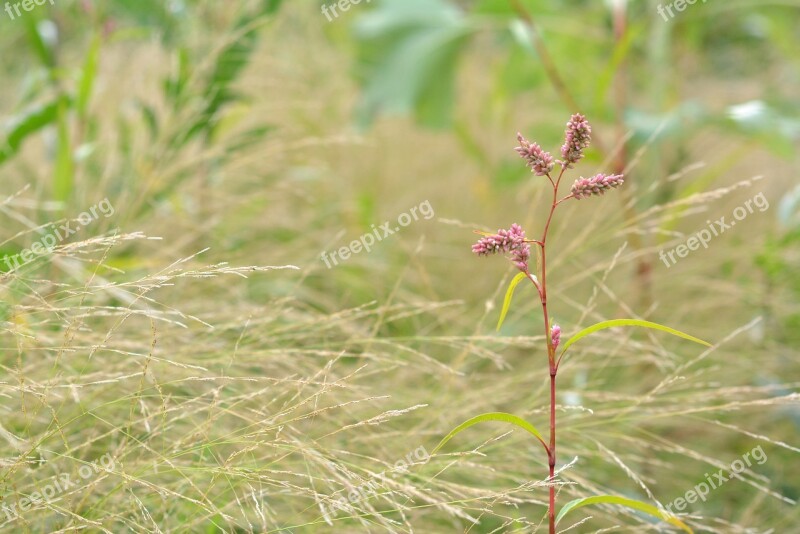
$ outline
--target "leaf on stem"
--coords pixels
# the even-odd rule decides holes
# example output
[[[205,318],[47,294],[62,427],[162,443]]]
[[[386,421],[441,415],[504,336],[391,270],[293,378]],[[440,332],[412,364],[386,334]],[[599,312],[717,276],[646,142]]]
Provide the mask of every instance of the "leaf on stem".
[[[707,342],[680,331],[676,330],[660,324],[642,320],[632,319],[618,319],[614,320],[604,321],[583,329],[572,337],[564,344],[561,355],[562,357],[570,346],[579,340],[593,333],[604,329],[622,326],[636,326],[663,331],[708,347],[712,345]]]
[[[557,524],[565,515],[571,511],[581,507],[596,504],[617,504],[643,512],[649,515],[663,520],[691,534],[693,534],[693,530],[678,518],[652,505],[639,501],[622,497],[607,495],[603,495],[578,499],[571,501],[563,506],[556,517]]]
[[[519,427],[525,430],[537,438],[547,452],[548,449],[542,436],[535,427],[523,419],[508,413],[497,412],[493,412],[476,416],[466,421],[458,426],[445,437],[435,448],[431,454],[435,454],[439,450],[456,435],[462,431],[476,424],[487,421],[502,421]]]
[[[517,285],[523,280],[527,278],[527,274],[520,271],[512,280],[509,285],[505,295],[503,305],[496,329],[498,331],[499,331],[504,321],[509,310],[514,291]]]

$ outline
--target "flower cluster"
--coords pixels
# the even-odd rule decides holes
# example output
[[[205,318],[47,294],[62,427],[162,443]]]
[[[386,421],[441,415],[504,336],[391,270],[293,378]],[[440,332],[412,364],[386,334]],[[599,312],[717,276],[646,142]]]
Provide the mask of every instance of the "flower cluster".
[[[565,133],[565,142],[561,149],[562,159],[563,157],[562,165],[568,168],[573,164],[583,158],[583,149],[590,145],[592,128],[584,116],[580,114],[574,114],[568,123]]]
[[[508,230],[500,229],[496,234],[483,237],[472,247],[472,251],[480,256],[487,256],[498,253],[512,253],[512,260],[519,269],[524,272],[528,272],[528,261],[530,257],[530,247],[525,238],[525,232],[519,225],[515,223]]]
[[[623,175],[610,175],[598,174],[591,178],[580,178],[574,182],[571,191],[573,198],[578,199],[585,198],[594,195],[602,195],[606,191],[617,187],[624,183]]]
[[[553,156],[542,149],[538,143],[528,141],[521,133],[516,134],[519,145],[514,149],[537,176],[547,176],[557,195],[563,173],[583,157],[583,150],[590,145],[592,129],[585,117],[580,114],[573,114],[567,125],[564,144],[561,149],[563,160],[558,162],[562,166],[561,173],[555,180],[550,174],[555,164]],[[519,225],[513,224],[509,230],[499,230],[496,234],[484,236],[472,247],[472,251],[482,257],[498,253],[511,254],[510,258],[522,272],[529,273],[528,265],[531,251],[529,243],[535,243],[544,248],[544,241],[526,240],[524,231]],[[573,198],[578,199],[601,194],[624,183],[622,175],[608,175],[599,174],[591,178],[580,178],[574,182],[570,195],[553,203],[553,210],[563,201]],[[561,329],[555,326],[558,330],[553,332],[553,343],[557,345]]]
[[[524,160],[525,158],[527,164],[537,176],[543,176],[548,174],[554,167],[554,160],[551,154],[543,150],[538,143],[531,143],[523,137],[521,133],[518,133],[517,138],[521,146],[514,148]]]

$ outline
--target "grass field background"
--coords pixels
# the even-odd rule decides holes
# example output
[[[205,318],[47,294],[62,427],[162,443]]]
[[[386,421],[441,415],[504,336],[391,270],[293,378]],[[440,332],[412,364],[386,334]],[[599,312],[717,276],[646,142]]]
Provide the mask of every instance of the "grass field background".
[[[759,446],[765,458],[684,510],[682,518],[698,532],[787,534],[800,530],[798,467],[800,304],[800,209],[799,2],[698,2],[666,22],[654,2],[524,1],[386,1],[357,4],[330,21],[312,1],[57,2],[0,18],[1,201],[0,532],[546,532],[547,460],[528,434],[494,423],[472,427],[432,457],[428,454],[453,427],[480,412],[511,412],[547,429],[549,379],[538,302],[530,288],[520,288],[501,332],[494,331],[506,287],[514,273],[509,262],[473,256],[474,230],[492,231],[518,221],[533,234],[540,232],[549,192],[514,153],[518,130],[557,153],[570,114],[586,113],[598,141],[575,172],[587,176],[620,164],[627,176],[623,190],[564,206],[549,235],[549,307],[567,337],[592,323],[624,316],[657,321],[712,342],[711,350],[645,329],[607,329],[571,350],[559,375],[559,503],[606,492],[666,505]],[[667,532],[672,527],[621,508],[601,506],[576,510],[558,526],[568,532]],[[658,257],[759,195],[769,204],[669,267]],[[322,257],[427,202],[432,212],[329,269]],[[79,230],[40,254],[34,246],[66,223]],[[113,208],[82,225],[81,214],[104,200]]]

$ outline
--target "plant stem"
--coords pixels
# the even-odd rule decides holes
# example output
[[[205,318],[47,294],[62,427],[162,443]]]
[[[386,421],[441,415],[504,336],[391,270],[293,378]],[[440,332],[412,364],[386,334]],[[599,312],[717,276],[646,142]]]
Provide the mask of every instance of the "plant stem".
[[[550,443],[549,466],[549,479],[551,484],[549,488],[549,528],[550,534],[555,534],[555,487],[553,484],[555,476],[556,448],[556,414],[555,410],[556,402],[556,368],[551,365],[550,380]]]
[[[563,165],[559,175],[554,182],[548,173],[548,177],[553,185],[553,198],[549,214],[541,240],[537,243],[541,248],[541,283],[538,288],[542,305],[545,333],[545,337],[547,341],[548,357],[550,376],[550,434],[548,456],[550,485],[549,490],[549,498],[548,517],[550,534],[555,534],[555,487],[553,483],[555,475],[556,455],[556,386],[557,364],[555,358],[555,352],[550,331],[550,323],[547,305],[546,270],[546,238],[556,209],[560,202],[558,198],[558,189],[564,173],[567,167]]]

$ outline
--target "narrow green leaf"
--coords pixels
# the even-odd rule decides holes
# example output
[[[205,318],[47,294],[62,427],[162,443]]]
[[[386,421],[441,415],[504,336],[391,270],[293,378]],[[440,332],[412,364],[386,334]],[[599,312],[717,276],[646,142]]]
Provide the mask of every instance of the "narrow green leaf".
[[[251,15],[244,15],[236,22],[234,29],[241,33],[223,48],[217,57],[213,70],[208,78],[204,92],[205,107],[199,114],[191,125],[179,139],[179,145],[184,144],[199,134],[203,134],[206,142],[211,140],[215,132],[223,107],[232,102],[241,98],[231,87],[250,62],[258,42],[258,33],[260,22],[254,22]]]
[[[51,69],[55,67],[55,59],[51,45],[46,42],[43,38],[40,29],[41,21],[35,16],[29,16],[25,18],[26,31],[29,43],[41,62],[46,68]]]
[[[54,197],[58,200],[64,202],[68,200],[72,193],[73,185],[73,156],[69,130],[68,109],[68,104],[63,100],[58,111],[57,125],[58,141],[58,146],[54,180]]]
[[[523,419],[508,413],[495,412],[480,415],[472,418],[459,425],[444,438],[435,448],[431,454],[434,454],[456,435],[462,431],[476,424],[487,421],[500,421],[512,424],[525,430],[537,438],[547,451],[547,447],[542,436],[535,427]]]
[[[619,319],[617,320],[611,320],[598,323],[582,330],[569,339],[564,345],[562,351],[562,356],[572,344],[585,337],[593,333],[604,329],[622,326],[638,326],[662,331],[694,342],[706,346],[712,346],[707,342],[680,331],[665,326],[660,324],[642,320],[632,319]]]
[[[616,504],[640,511],[652,516],[663,520],[682,529],[690,534],[693,534],[693,530],[683,522],[675,516],[665,512],[652,505],[639,501],[622,497],[607,495],[603,495],[574,500],[564,505],[556,517],[557,524],[565,515],[571,511],[581,507],[596,504]]]
[[[78,115],[81,119],[85,118],[95,81],[101,44],[101,39],[99,34],[93,38],[86,56],[78,88],[76,107]]]
[[[520,272],[511,281],[506,292],[501,312],[496,329],[499,331],[509,310],[514,291],[516,287],[522,280],[527,278],[527,274]]]

